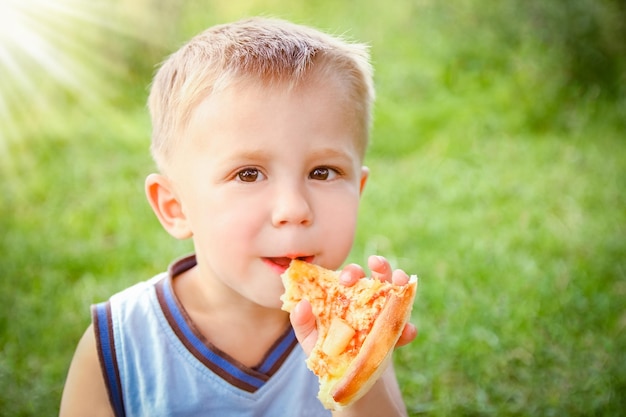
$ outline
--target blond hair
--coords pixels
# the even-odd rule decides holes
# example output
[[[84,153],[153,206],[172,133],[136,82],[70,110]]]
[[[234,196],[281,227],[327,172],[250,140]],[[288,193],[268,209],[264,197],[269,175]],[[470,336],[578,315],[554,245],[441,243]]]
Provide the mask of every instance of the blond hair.
[[[193,38],[165,61],[154,77],[148,102],[153,127],[151,153],[161,169],[170,158],[177,142],[183,135],[195,107],[210,94],[221,90],[237,80],[251,80],[255,82],[288,84],[290,88],[296,85],[314,68],[322,74],[333,74],[345,84],[349,93],[347,97],[357,116],[362,129],[362,147],[364,152],[368,141],[374,90],[368,48],[362,44],[349,42],[311,28],[276,19],[252,18],[228,24],[211,27]]]

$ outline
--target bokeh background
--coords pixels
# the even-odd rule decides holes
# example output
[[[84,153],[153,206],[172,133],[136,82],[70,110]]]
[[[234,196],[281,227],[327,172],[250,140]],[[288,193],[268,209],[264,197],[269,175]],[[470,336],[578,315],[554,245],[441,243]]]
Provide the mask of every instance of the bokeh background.
[[[75,345],[89,322],[89,305],[164,269],[171,259],[192,250],[188,242],[174,242],[159,226],[143,196],[143,178],[154,169],[148,151],[150,128],[145,103],[154,67],[190,37],[210,25],[259,14],[290,19],[370,44],[376,73],[377,99],[372,145],[366,160],[373,173],[364,194],[357,240],[350,261],[361,263],[372,252],[388,256],[393,264],[421,277],[413,318],[421,333],[414,343],[397,351],[395,359],[403,394],[411,416],[619,416],[626,410],[626,6],[622,0],[399,0],[395,1],[273,0],[0,0],[0,416],[44,416],[57,414],[63,384]]]

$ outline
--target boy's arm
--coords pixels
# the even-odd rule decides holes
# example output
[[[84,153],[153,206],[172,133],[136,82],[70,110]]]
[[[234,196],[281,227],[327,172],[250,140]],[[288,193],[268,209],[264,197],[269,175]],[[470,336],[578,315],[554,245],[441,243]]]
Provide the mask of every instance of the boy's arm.
[[[366,394],[352,405],[340,411],[333,411],[333,417],[351,417],[376,416],[403,417],[407,416],[407,412],[396,377],[393,365],[391,362],[383,374]]]
[[[60,417],[88,416],[101,417],[110,417],[114,415],[109,400],[100,365],[93,326],[90,324],[80,340],[71,363],[64,389],[60,409]]]

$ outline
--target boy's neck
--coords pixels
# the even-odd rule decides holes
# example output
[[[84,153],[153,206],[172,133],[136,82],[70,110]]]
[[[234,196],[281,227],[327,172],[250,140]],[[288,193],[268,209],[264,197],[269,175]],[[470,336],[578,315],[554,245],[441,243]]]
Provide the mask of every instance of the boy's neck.
[[[284,333],[290,324],[288,314],[282,310],[263,307],[250,302],[235,301],[227,297],[223,297],[219,289],[209,288],[208,280],[203,279],[197,266],[173,278],[173,286],[174,292],[195,326],[210,343],[245,365],[251,367],[258,365],[263,359],[269,350]]]

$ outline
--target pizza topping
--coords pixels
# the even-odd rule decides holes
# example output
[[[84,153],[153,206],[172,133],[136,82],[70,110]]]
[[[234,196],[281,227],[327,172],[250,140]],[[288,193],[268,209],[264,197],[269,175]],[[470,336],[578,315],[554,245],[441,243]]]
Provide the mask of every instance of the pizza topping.
[[[344,351],[352,339],[356,332],[356,330],[343,320],[339,318],[333,318],[330,324],[326,338],[322,346],[322,351],[329,356],[336,356]]]

